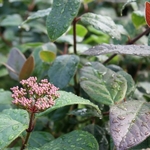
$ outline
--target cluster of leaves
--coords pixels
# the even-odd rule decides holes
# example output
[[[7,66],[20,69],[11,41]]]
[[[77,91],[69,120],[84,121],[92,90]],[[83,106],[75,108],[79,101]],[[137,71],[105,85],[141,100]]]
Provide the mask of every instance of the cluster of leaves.
[[[105,0],[101,2],[97,0],[56,0],[52,1],[42,0],[6,0],[0,2],[0,65],[0,77],[1,81],[0,102],[0,149],[19,149],[29,122],[29,117],[27,112],[23,110],[14,108],[9,88],[18,84],[20,80],[25,79],[32,75],[37,77],[39,80],[46,78],[61,90],[59,92],[60,96],[56,101],[56,105],[45,111],[36,115],[37,119],[35,129],[32,133],[27,148],[31,150],[50,149],[63,149],[67,150],[74,149],[99,150],[115,149],[121,150],[130,149],[140,149],[149,147],[150,144],[148,136],[150,135],[150,90],[150,80],[149,65],[150,47],[145,45],[150,45],[150,38],[148,34],[150,30],[147,26],[144,16],[145,0],[138,0],[133,2],[132,0]]]

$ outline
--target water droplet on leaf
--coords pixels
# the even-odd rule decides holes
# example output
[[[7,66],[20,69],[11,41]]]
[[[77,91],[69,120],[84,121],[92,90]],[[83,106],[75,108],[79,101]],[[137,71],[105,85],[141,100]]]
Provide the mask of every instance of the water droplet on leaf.
[[[12,140],[14,137],[14,135],[10,135],[8,138],[8,140]]]
[[[17,125],[13,125],[12,128],[13,130],[17,130],[19,126]]]
[[[120,120],[124,120],[126,118],[123,116],[119,115],[117,118]]]

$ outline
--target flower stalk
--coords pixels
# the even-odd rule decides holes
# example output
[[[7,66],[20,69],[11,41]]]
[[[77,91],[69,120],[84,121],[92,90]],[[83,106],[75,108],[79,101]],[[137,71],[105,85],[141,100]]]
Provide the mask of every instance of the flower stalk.
[[[43,79],[40,83],[37,83],[37,78],[35,77],[31,77],[27,79],[19,82],[23,85],[22,89],[17,86],[12,88],[11,89],[13,93],[11,97],[15,99],[11,102],[21,108],[27,110],[30,115],[30,119],[28,129],[26,130],[27,134],[25,140],[22,145],[21,150],[25,149],[27,145],[30,135],[34,128],[35,124],[35,113],[38,113],[44,111],[49,108],[56,104],[54,100],[59,97],[59,96],[58,92],[57,94],[58,88],[53,85],[54,84],[49,83],[47,79]]]

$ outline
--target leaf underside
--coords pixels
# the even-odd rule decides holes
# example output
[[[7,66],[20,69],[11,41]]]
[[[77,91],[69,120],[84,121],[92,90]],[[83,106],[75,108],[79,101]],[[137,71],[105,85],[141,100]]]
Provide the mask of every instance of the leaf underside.
[[[124,103],[117,105],[111,107],[110,112],[110,126],[111,134],[113,138],[115,144],[118,150],[124,150],[132,147],[140,143],[146,139],[150,134],[150,111],[149,113],[150,107],[150,103],[143,101],[131,100],[133,101],[127,101]]]
[[[140,45],[121,45],[105,44],[100,44],[102,45],[98,45],[91,48],[84,52],[83,54],[88,55],[96,56],[99,55],[112,53],[119,54],[127,54],[131,55],[146,56],[150,56],[150,46]]]

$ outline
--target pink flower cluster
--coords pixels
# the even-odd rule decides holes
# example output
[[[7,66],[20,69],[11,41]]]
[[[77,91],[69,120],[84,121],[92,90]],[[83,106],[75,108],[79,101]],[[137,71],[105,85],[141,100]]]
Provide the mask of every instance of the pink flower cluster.
[[[23,85],[23,88],[19,88],[18,86],[11,88],[11,89],[13,93],[11,97],[15,99],[11,102],[16,105],[17,105],[30,112],[35,112],[33,113],[41,112],[47,109],[48,108],[52,107],[55,103],[55,101],[54,100],[59,97],[59,94],[57,92],[58,88],[54,86],[55,85],[49,83],[47,79],[42,79],[40,83],[37,83],[37,78],[35,77],[31,77],[26,80],[23,80],[19,82]]]

